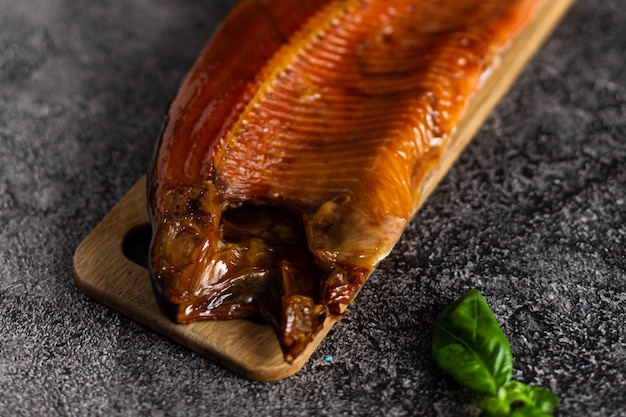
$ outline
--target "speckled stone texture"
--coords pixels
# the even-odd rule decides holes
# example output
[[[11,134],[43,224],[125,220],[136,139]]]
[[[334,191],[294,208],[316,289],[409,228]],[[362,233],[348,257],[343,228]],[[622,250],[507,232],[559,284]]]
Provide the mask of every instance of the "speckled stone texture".
[[[366,285],[348,316],[335,328],[301,372],[287,380],[268,384],[245,380],[84,296],[74,285],[72,255],[78,244],[146,170],[165,110],[191,63],[234,1],[200,0],[0,0],[0,416],[185,416],[189,415],[244,416],[310,415],[477,416],[477,399],[440,373],[432,363],[429,351],[432,323],[442,308],[472,286],[481,289],[510,339],[515,359],[515,377],[525,382],[547,386],[563,398],[554,416],[626,416],[626,0],[579,0],[411,224],[399,244]]]

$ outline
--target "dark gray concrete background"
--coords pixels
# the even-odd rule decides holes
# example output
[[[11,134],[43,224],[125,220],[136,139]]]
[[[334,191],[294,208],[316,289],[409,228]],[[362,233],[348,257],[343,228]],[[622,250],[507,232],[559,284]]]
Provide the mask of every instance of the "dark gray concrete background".
[[[146,170],[166,107],[191,63],[233,1],[197,0],[0,0],[0,416],[54,416],[321,415],[464,416],[477,414],[476,399],[437,371],[429,354],[431,327],[439,310],[472,286],[481,289],[510,339],[515,358],[515,377],[525,382],[547,386],[563,398],[554,416],[626,416],[626,0],[579,0],[412,223],[394,251],[370,279],[349,315],[332,332],[300,373],[278,383],[260,383],[242,379],[84,296],[74,285],[72,258],[76,246]]]

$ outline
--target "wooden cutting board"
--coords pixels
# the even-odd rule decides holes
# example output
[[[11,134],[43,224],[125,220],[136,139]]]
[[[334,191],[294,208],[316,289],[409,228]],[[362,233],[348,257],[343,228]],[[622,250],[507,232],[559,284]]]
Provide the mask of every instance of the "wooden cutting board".
[[[77,285],[85,294],[229,369],[247,378],[265,381],[282,379],[296,373],[306,362],[338,319],[329,319],[321,332],[293,364],[286,364],[273,330],[269,326],[246,320],[208,321],[184,325],[173,323],[160,312],[153,294],[148,270],[140,265],[147,257],[147,248],[150,235],[146,196],[145,176],[127,194],[86,237],[76,250],[74,258],[75,277]],[[492,74],[473,97],[452,138],[441,167],[430,177],[424,187],[422,202],[426,199],[495,106],[574,0],[547,0],[535,18],[511,45]]]

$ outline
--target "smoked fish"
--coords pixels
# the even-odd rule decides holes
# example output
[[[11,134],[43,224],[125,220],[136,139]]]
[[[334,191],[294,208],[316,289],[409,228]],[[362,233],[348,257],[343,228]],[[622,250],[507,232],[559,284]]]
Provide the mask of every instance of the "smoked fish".
[[[438,165],[464,108],[509,43],[539,9],[542,0],[242,0],[236,4],[197,59],[168,110],[149,176],[148,202],[153,234],[150,256],[153,287],[162,311],[176,323],[189,323],[197,320],[248,318],[265,321],[275,330],[287,363],[294,360],[319,331],[328,317],[343,314],[377,264],[389,254],[416,210],[425,179]]]

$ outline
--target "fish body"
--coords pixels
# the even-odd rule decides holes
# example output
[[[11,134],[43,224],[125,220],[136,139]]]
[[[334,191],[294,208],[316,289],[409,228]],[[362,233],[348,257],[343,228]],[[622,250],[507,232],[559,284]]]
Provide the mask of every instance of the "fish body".
[[[464,108],[509,42],[524,27],[541,0],[346,0],[342,1],[242,0],[234,7],[200,55],[171,104],[149,176],[148,199],[153,232],[151,262],[153,286],[162,310],[177,323],[208,319],[261,318],[274,328],[288,363],[293,360],[317,334],[328,317],[343,314],[377,264],[388,255],[417,208],[425,180],[437,167]]]

